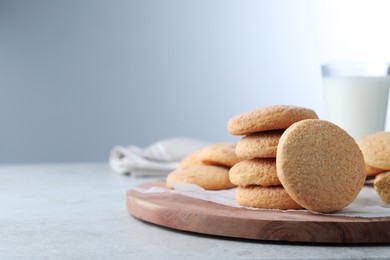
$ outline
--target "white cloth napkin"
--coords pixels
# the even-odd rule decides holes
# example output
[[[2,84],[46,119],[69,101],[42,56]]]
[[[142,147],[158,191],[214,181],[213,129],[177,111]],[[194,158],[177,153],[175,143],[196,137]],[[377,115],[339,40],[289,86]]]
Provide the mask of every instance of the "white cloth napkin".
[[[166,175],[177,167],[179,162],[184,158],[193,152],[201,148],[210,144],[208,142],[192,138],[180,137],[175,137],[161,140],[152,144],[145,148],[141,148],[137,146],[131,145],[126,147],[122,146],[115,146],[111,151],[109,159],[110,167],[116,172],[127,175],[131,174],[133,176],[147,176]]]

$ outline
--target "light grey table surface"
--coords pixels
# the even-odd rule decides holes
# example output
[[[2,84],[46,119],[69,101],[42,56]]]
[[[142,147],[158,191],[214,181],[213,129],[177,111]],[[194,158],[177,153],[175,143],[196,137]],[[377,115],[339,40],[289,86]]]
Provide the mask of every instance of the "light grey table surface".
[[[390,247],[385,245],[358,246],[278,243],[233,239],[182,232],[146,223],[130,216],[126,208],[126,190],[145,182],[154,180],[154,178],[134,178],[119,175],[111,171],[107,164],[64,164],[60,165],[0,165],[0,259],[201,259],[390,259]]]

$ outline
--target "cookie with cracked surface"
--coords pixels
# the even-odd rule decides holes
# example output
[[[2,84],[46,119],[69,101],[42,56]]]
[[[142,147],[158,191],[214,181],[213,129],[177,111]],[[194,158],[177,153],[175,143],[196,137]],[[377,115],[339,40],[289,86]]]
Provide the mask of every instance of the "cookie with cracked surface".
[[[249,159],[256,158],[276,158],[276,153],[279,140],[284,131],[285,130],[274,130],[272,131],[267,131],[259,132],[242,137],[237,143],[236,148],[236,154],[241,158]]]
[[[377,193],[381,199],[383,201],[386,203],[390,203],[390,172],[386,172],[384,173],[378,174],[375,178],[374,183],[374,187]]]
[[[362,138],[357,142],[364,156],[365,162],[367,165],[378,169],[390,170],[390,132],[380,132],[368,135]]]
[[[259,185],[264,186],[280,186],[281,182],[277,176],[276,167],[276,159],[270,158],[254,158],[256,159],[245,160],[238,163],[231,168],[229,172],[229,177],[231,182],[236,185],[241,186]]]
[[[201,165],[195,166],[183,169],[178,169],[168,174],[166,181],[166,186],[171,189],[174,189],[172,182],[181,182],[194,184],[199,186],[207,190],[217,190],[228,189],[236,186],[230,182],[229,175],[229,169],[224,167],[217,166]]]
[[[290,209],[302,209],[302,207],[293,200],[288,194],[282,186],[264,187],[254,185],[256,186],[238,187],[236,190],[236,195],[235,193],[237,203],[242,206],[271,209],[283,209],[281,210]]]
[[[264,131],[282,129],[286,129],[294,123],[301,120],[308,119],[318,119],[317,113],[311,109],[302,107],[285,105],[278,105],[274,106],[268,106],[242,113],[235,116],[231,118],[228,122],[227,128],[229,133],[233,135],[246,135],[257,132]]]
[[[279,142],[277,153],[277,174],[283,186],[291,197],[299,204],[309,210],[319,212],[334,212],[342,209],[353,201],[357,196],[364,184],[366,177],[365,165],[363,155],[353,138],[345,131],[336,125],[324,120],[317,120],[309,119],[295,123],[284,132]]]

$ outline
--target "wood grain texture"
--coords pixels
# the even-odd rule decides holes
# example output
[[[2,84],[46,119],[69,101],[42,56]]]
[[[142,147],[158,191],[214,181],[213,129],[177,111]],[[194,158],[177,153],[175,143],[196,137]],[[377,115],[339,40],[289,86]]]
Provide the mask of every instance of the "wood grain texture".
[[[141,193],[130,189],[127,193],[127,209],[136,218],[159,225],[179,230],[219,236],[260,240],[325,243],[390,243],[390,218],[357,218],[323,215],[316,215],[309,212],[299,211],[263,210],[259,211],[242,208],[235,208],[211,202],[201,200],[181,195],[166,192],[158,193]],[[165,182],[149,182],[139,187],[146,188],[157,186],[165,187]]]

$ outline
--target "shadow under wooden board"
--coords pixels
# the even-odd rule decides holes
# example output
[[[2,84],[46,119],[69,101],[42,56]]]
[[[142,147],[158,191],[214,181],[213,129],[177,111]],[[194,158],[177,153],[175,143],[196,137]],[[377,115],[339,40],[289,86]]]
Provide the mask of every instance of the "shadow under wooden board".
[[[319,243],[390,243],[390,217],[374,218],[358,218],[323,215],[317,215],[304,211],[255,210],[243,208],[236,208],[168,192],[152,193],[143,193],[132,189],[127,192],[127,210],[135,217],[147,222],[179,230],[219,236],[260,240]],[[153,186],[166,187],[163,181],[146,183],[138,187],[146,189]]]

